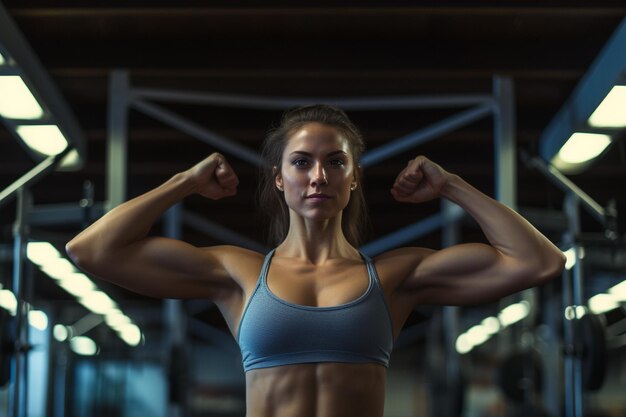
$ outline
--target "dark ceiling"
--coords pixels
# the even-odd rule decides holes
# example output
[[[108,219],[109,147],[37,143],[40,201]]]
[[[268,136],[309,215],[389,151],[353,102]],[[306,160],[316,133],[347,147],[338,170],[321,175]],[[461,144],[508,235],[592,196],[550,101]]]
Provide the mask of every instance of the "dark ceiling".
[[[142,3],[81,1],[3,1],[6,7],[75,113],[88,141],[88,160],[82,172],[52,174],[33,188],[35,203],[79,202],[84,181],[93,181],[97,202],[105,199],[105,144],[107,132],[108,77],[114,68],[129,69],[132,86],[270,96],[357,96],[491,93],[494,74],[512,77],[515,87],[517,148],[535,152],[540,134],[570,94],[626,12],[622,1],[540,1],[424,2],[417,6],[406,2],[345,2],[339,7],[328,2],[266,2],[265,7],[239,2],[146,1]],[[438,202],[417,207],[394,203],[387,190],[409,157],[424,154],[493,196],[493,122],[490,117],[366,170],[366,195],[371,209],[374,237],[378,237],[438,211]],[[129,197],[145,191],[215,150],[210,147],[134,110],[129,115]],[[166,104],[162,106],[256,151],[268,128],[280,118],[280,111]],[[185,208],[258,240],[263,237],[258,217],[252,216],[256,169],[249,164],[227,154],[242,180],[238,196],[224,201],[206,202],[192,196]],[[417,110],[351,111],[347,112],[361,129],[370,149],[461,110]],[[603,206],[612,198],[622,212],[626,207],[626,169],[622,138],[590,170],[571,178]],[[539,175],[518,164],[518,207],[561,209],[563,194]],[[0,189],[5,187],[36,164],[0,125]],[[3,242],[9,244],[15,204],[0,209]],[[186,228],[184,238],[197,245],[215,244],[220,241]],[[435,248],[441,243],[438,232],[411,243]],[[463,240],[484,239],[470,225],[464,231]],[[79,229],[59,228],[58,244]],[[47,289],[46,298],[67,298],[60,290]],[[589,217],[583,223],[588,231],[602,231]],[[125,291],[111,290],[122,299],[134,298]]]

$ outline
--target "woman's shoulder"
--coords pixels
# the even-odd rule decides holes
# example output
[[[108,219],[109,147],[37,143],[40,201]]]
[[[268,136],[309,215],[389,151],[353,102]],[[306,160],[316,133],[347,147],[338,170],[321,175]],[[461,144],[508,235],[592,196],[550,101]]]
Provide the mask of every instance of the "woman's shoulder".
[[[233,245],[219,245],[201,248],[205,256],[211,261],[221,265],[231,277],[237,280],[256,280],[266,255],[250,249]]]
[[[376,269],[381,280],[394,288],[401,284],[407,276],[413,272],[420,264],[423,260],[436,251],[432,249],[420,247],[401,247],[377,255],[372,258]]]

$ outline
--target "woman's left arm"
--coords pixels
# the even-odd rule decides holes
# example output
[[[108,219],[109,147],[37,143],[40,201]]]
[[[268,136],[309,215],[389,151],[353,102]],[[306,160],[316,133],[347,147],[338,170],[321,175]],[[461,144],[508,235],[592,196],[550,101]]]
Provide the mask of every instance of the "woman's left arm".
[[[565,260],[563,253],[525,219],[513,210],[477,190],[457,175],[449,173],[438,165],[421,155],[410,162],[397,178],[391,191],[395,199],[402,202],[421,203],[441,196],[459,205],[478,222],[490,244],[474,243],[457,245],[427,254],[397,290],[415,293],[416,302],[430,304],[461,305],[484,303],[543,283],[557,276],[563,271]]]

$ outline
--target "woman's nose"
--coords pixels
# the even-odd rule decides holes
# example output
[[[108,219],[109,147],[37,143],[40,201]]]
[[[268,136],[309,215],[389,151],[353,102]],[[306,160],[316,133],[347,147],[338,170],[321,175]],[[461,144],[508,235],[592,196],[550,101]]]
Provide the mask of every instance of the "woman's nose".
[[[312,175],[312,185],[319,185],[326,184],[328,183],[325,170],[322,164],[317,164],[313,170]]]

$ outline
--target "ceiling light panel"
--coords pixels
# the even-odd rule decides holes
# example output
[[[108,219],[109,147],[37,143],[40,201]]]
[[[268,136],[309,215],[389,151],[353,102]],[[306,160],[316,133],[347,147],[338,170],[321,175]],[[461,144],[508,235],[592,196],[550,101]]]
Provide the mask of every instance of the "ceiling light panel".
[[[5,118],[10,119],[25,119],[32,120],[42,118],[44,114],[43,110],[29,89],[20,76],[14,75],[2,75],[0,78],[0,90],[3,94],[0,94],[0,115]]]
[[[18,126],[16,130],[18,134],[26,144],[30,148],[38,153],[50,156],[60,154],[68,145],[68,141],[56,125],[26,125],[22,126]]]
[[[589,124],[592,126],[602,128],[622,128],[626,127],[626,85],[617,85],[612,88],[605,98],[589,118]]]

